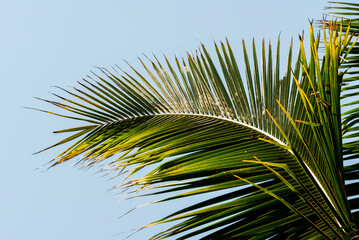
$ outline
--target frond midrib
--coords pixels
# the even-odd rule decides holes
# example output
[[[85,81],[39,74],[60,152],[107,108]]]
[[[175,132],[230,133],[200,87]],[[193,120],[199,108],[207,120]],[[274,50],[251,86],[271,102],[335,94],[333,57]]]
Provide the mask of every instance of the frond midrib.
[[[183,116],[190,116],[205,117],[229,122],[233,123],[249,128],[258,132],[270,138],[274,141],[280,144],[280,145],[287,146],[284,142],[267,132],[263,130],[246,123],[240,121],[219,116],[210,115],[208,114],[188,113],[178,113],[173,112],[169,113],[151,114],[131,117],[121,119],[117,119],[113,121],[109,121],[104,124],[98,124],[101,125],[110,124],[123,121],[139,118],[144,117],[168,116],[172,115]],[[289,152],[293,155],[292,151],[287,151]]]

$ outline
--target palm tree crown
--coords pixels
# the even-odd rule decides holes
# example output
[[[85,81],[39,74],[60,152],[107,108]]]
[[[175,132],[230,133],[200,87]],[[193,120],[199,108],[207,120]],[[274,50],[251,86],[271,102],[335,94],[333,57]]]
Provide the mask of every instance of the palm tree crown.
[[[359,199],[355,197],[359,183],[349,180],[357,180],[359,166],[357,162],[358,152],[358,113],[357,86],[358,72],[346,69],[358,65],[355,31],[358,24],[344,19],[342,25],[331,22],[323,23],[322,38],[315,34],[311,23],[309,36],[310,48],[306,53],[301,37],[299,52],[293,57],[292,44],[289,49],[284,77],[279,76],[280,54],[279,39],[275,50],[263,42],[259,55],[255,43],[249,50],[243,41],[244,72],[240,72],[235,55],[228,41],[215,45],[216,60],[211,57],[205,46],[183,59],[175,58],[173,65],[165,56],[163,63],[155,57],[146,64],[140,60],[148,77],[131,67],[133,71],[132,75],[116,67],[110,71],[100,67],[100,73],[79,82],[80,86],[70,90],[62,89],[69,98],[58,95],[59,101],[44,100],[71,113],[67,114],[48,112],[59,116],[79,120],[85,124],[78,127],[56,131],[56,133],[72,133],[68,137],[47,149],[70,142],[74,143],[53,160],[53,165],[75,158],[80,158],[79,163],[88,166],[107,160],[106,169],[128,175],[117,187],[137,190],[152,189],[150,195],[171,194],[158,202],[184,198],[223,190],[227,191],[177,211],[148,225],[173,222],[172,227],[155,235],[153,239],[172,237],[183,239],[200,235],[205,239],[351,239],[358,235],[357,225],[359,221]],[[359,4],[337,4],[333,8],[358,11]],[[146,172],[139,178],[130,178],[139,171]],[[249,64],[251,54],[254,64]]]

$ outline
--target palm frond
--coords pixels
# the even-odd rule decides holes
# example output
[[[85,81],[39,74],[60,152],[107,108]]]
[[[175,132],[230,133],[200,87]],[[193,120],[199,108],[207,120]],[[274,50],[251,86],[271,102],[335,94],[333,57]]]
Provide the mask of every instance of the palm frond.
[[[228,41],[215,46],[217,65],[204,45],[194,54],[188,54],[185,60],[176,58],[174,65],[166,58],[163,64],[156,58],[147,65],[140,59],[148,78],[133,68],[133,76],[117,67],[110,71],[100,68],[101,73],[80,82],[81,87],[70,90],[60,89],[71,98],[58,95],[59,101],[46,101],[71,113],[70,115],[54,114],[90,122],[92,124],[58,131],[74,134],[51,147],[74,141],[72,145],[53,160],[53,165],[75,158],[80,158],[78,163],[88,166],[107,160],[108,170],[127,174],[129,178],[117,186],[122,188],[151,189],[150,195],[172,194],[158,202],[179,199],[224,190],[229,192],[199,202],[173,213],[149,225],[173,222],[173,226],[152,238],[161,239],[173,236],[180,240],[206,233],[205,239],[238,239],[291,238],[310,239],[314,237],[329,239],[346,239],[356,234],[355,222],[349,206],[357,203],[348,203],[343,176],[344,172],[342,153],[347,151],[346,145],[342,146],[340,95],[341,81],[339,70],[341,58],[345,55],[352,37],[349,33],[339,36],[333,28],[324,36],[324,56],[321,63],[318,51],[320,39],[310,29],[310,56],[306,55],[302,38],[297,60],[292,68],[292,44],[290,48],[284,77],[280,78],[280,44],[278,39],[277,49],[273,50],[271,44],[266,50],[264,41],[258,58],[256,44],[252,44],[253,67],[251,63],[247,47],[243,41],[245,73],[241,73],[234,53]],[[133,173],[145,172],[142,178],[131,178]],[[345,174],[354,177],[357,173],[352,164],[353,171]]]
[[[344,71],[339,75],[342,79],[341,103],[342,105],[342,127],[343,149],[343,159],[345,164],[344,171],[344,175],[346,182],[346,190],[348,195],[350,208],[352,209],[354,219],[358,224],[359,218],[358,212],[359,208],[358,204],[359,200],[358,191],[358,177],[355,173],[359,171],[358,160],[359,154],[359,139],[358,141],[359,131],[358,124],[359,108],[357,96],[359,95],[358,88],[359,73],[358,69],[359,65],[359,43],[356,41],[359,33],[359,20],[358,16],[359,12],[359,3],[343,2],[331,2],[332,4],[328,8],[331,14],[339,18],[340,16],[342,19],[342,27],[336,27],[343,34],[351,34],[355,36],[351,41],[352,42],[351,47],[346,49],[348,52],[341,61],[342,61],[341,67]]]

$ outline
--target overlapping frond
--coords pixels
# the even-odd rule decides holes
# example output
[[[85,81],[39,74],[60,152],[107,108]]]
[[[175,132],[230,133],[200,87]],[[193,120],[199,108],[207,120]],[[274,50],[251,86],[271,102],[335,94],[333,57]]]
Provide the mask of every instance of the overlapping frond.
[[[359,194],[358,190],[359,186],[358,178],[359,168],[358,162],[359,156],[359,125],[359,104],[358,97],[359,93],[358,89],[359,79],[359,43],[356,42],[349,53],[342,62],[341,67],[345,73],[342,80],[341,102],[342,106],[342,121],[343,145],[343,158],[345,162],[345,172],[346,186],[349,199],[350,197],[349,203],[353,213],[354,218],[357,223],[359,222]],[[331,2],[332,4],[328,8],[331,14],[341,19],[342,27],[337,24],[337,28],[343,35],[347,32],[354,35],[355,37],[352,42],[356,41],[359,34],[359,3],[343,2]]]
[[[148,225],[173,222],[173,226],[152,238],[160,239],[172,236],[178,239],[185,239],[202,234],[206,235],[205,239],[245,239],[286,238],[309,239],[315,238],[334,239],[346,239],[355,235],[356,230],[345,190],[342,152],[346,150],[342,143],[340,93],[342,81],[339,68],[350,46],[352,35],[348,33],[339,36],[333,28],[324,37],[324,55],[321,62],[318,50],[320,40],[310,28],[310,55],[306,55],[302,39],[296,62],[292,63],[292,46],[290,46],[284,77],[280,77],[280,45],[278,40],[277,49],[266,48],[263,41],[260,58],[258,57],[256,45],[252,44],[251,55],[243,41],[243,53],[245,66],[243,74],[228,41],[215,46],[216,62],[203,45],[195,54],[188,54],[185,60],[176,58],[173,65],[165,56],[162,64],[156,57],[147,64],[140,60],[148,77],[133,68],[133,75],[116,68],[112,70],[100,69],[101,73],[79,82],[80,87],[69,90],[61,89],[71,97],[67,98],[57,95],[59,101],[46,101],[71,113],[67,115],[55,113],[54,114],[87,122],[90,124],[56,132],[61,133],[73,133],[55,146],[70,142],[74,143],[53,160],[54,165],[77,157],[87,167],[106,160],[110,170],[131,175],[140,171],[146,173],[140,179],[129,178],[118,186],[126,188],[151,189],[151,196],[171,192],[171,196],[159,201],[168,201],[216,191],[227,190],[216,197],[202,200]]]

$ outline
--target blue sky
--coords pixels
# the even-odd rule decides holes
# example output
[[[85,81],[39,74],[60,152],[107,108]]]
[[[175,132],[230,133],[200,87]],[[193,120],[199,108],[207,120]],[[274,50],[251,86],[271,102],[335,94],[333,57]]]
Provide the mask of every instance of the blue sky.
[[[71,162],[44,172],[39,167],[51,160],[62,149],[56,149],[37,155],[31,154],[58,141],[62,138],[51,133],[56,130],[74,126],[74,122],[23,108],[32,107],[54,110],[51,106],[32,97],[52,98],[49,92],[56,91],[52,86],[56,85],[62,87],[73,86],[97,66],[109,68],[115,64],[126,68],[125,59],[136,68],[141,69],[138,58],[143,53],[160,55],[164,52],[170,59],[173,55],[184,56],[187,51],[194,51],[202,41],[210,49],[214,41],[229,39],[239,58],[242,38],[249,45],[253,37],[259,42],[262,38],[275,40],[281,34],[282,53],[286,53],[292,35],[294,39],[294,44],[298,43],[298,36],[304,29],[307,33],[309,25],[308,19],[322,19],[326,0],[276,0],[272,1],[262,0],[243,1],[239,0],[183,0],[179,1],[171,0],[94,1],[90,0],[63,1],[27,0],[0,0],[0,105],[2,110],[0,121],[0,148],[1,152],[0,171],[0,238],[11,240],[66,240],[123,239],[126,235],[120,233],[165,215],[178,206],[172,203],[167,205],[144,207],[122,218],[118,219],[123,213],[143,202],[139,200],[123,201],[112,192],[107,192],[119,179],[108,181],[93,169],[86,171],[78,170]],[[155,227],[134,235],[131,239],[146,239],[159,228]]]

